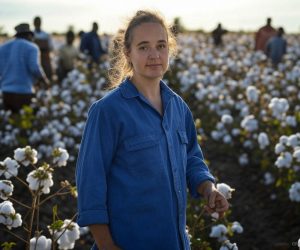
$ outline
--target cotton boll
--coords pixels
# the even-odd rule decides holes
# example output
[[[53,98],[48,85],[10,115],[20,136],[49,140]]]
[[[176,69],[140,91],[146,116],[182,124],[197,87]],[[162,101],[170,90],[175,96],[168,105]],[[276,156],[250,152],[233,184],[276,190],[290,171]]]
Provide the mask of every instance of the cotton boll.
[[[19,213],[17,213],[14,215],[13,216],[12,224],[10,225],[12,228],[16,228],[21,226],[22,225],[22,221],[21,216]]]
[[[253,147],[253,142],[250,140],[246,140],[245,142],[244,140],[243,147],[245,148],[252,149]]]
[[[60,148],[55,149],[52,154],[54,158],[53,159],[53,164],[57,165],[59,167],[65,166],[67,165],[67,161],[69,157],[69,155],[67,151],[67,150],[64,149],[59,147]]]
[[[35,190],[40,190],[41,192],[46,194],[50,192],[50,187],[53,186],[53,183],[51,171],[47,166],[43,166],[29,173],[26,179],[26,180],[29,184],[29,188],[32,190],[37,191]]]
[[[225,225],[221,224],[214,226],[211,228],[211,232],[209,236],[212,238],[217,238],[219,239],[224,238],[228,231]]]
[[[36,150],[31,148],[30,146],[26,146],[25,148],[17,148],[14,152],[14,159],[22,164],[22,165],[27,166],[30,164],[36,164],[37,162],[37,152]]]
[[[0,198],[4,200],[6,200],[10,197],[8,196],[12,196],[12,194],[14,187],[11,181],[7,180],[0,180]]]
[[[220,183],[216,185],[218,191],[227,199],[233,198],[232,197],[232,192],[236,190],[234,189],[233,189],[228,185],[224,183]]]
[[[287,124],[288,125],[292,127],[296,127],[297,125],[297,121],[295,116],[286,116],[286,120],[285,120]]]
[[[18,168],[20,167],[18,163],[14,160],[9,157],[8,157],[2,162],[0,162],[0,177],[3,173],[6,179],[9,179],[14,176],[17,176],[18,172]]]
[[[0,204],[0,214],[8,215],[13,214],[15,214],[15,209],[13,208],[13,204],[9,201],[5,201],[1,203]]]
[[[296,160],[298,162],[300,162],[300,148],[298,148],[294,151],[293,156]]]
[[[283,115],[287,112],[289,108],[289,104],[287,100],[288,99],[282,98],[273,97],[269,105],[268,106],[272,111],[272,115],[276,118],[280,120],[282,120],[283,119]]]
[[[282,144],[287,144],[288,140],[288,137],[284,135],[280,137],[279,142]]]
[[[256,103],[258,100],[259,96],[259,92],[255,86],[248,86],[246,92],[247,100],[250,102]]]
[[[239,158],[239,164],[242,166],[244,166],[248,164],[249,162],[248,155],[246,153],[242,154]]]
[[[293,148],[298,146],[299,144],[300,146],[300,141],[297,135],[295,134],[293,135],[292,135],[288,137],[287,145],[293,147]]]
[[[270,144],[269,139],[267,134],[263,132],[261,132],[258,137],[258,141],[260,149],[264,150],[262,149],[264,149]]]
[[[225,135],[223,138],[223,142],[226,144],[228,144],[232,143],[232,137],[229,135]]]
[[[231,134],[234,136],[238,136],[240,133],[240,129],[236,128],[234,128],[233,130],[232,128]]]
[[[292,157],[291,153],[287,152],[285,152],[281,154],[277,159],[275,163],[275,164],[278,168],[282,168],[284,167],[288,168],[291,167],[292,161]]]
[[[222,246],[221,246],[220,250],[238,250],[237,244],[236,243],[232,243],[228,240],[224,241]]]
[[[215,140],[219,140],[222,136],[222,135],[219,131],[215,131],[215,130],[211,132],[211,137]]]
[[[243,228],[239,222],[235,221],[235,223],[234,221],[231,227],[232,232],[241,234],[242,232],[243,234]]]
[[[45,236],[41,236],[37,238],[35,237],[30,240],[30,250],[51,250],[51,248],[52,240],[45,237]]]
[[[275,153],[278,154],[283,153],[281,152],[285,151],[286,148],[285,147],[282,143],[277,143],[275,146]]]
[[[289,197],[291,201],[300,202],[300,182],[296,182],[293,184],[292,185],[289,190]]]
[[[227,229],[225,225],[221,224],[215,226],[213,226],[210,234],[210,237],[217,238],[218,238],[227,233]]]
[[[234,121],[233,120],[232,116],[228,114],[224,114],[221,119],[221,122],[224,124],[230,124]]]
[[[264,183],[265,185],[269,185],[273,183],[274,183],[275,179],[273,175],[271,173],[267,172],[264,174]]]
[[[254,117],[253,115],[249,115],[247,116],[243,119],[241,123],[241,127],[250,132],[252,132],[256,130],[257,130],[258,126],[258,122],[257,121]]]

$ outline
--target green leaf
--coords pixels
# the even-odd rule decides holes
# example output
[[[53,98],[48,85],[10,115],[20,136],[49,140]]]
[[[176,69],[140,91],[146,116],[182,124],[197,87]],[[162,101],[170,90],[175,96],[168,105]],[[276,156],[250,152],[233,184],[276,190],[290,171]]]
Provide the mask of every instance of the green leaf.
[[[10,250],[17,244],[14,242],[5,242],[1,244],[1,247],[3,247],[2,250]]]

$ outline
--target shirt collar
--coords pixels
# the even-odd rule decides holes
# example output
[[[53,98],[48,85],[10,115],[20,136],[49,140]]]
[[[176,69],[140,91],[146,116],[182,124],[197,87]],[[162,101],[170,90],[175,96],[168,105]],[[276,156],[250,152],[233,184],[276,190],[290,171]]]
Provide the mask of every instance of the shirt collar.
[[[137,89],[134,85],[130,80],[131,79],[127,78],[121,83],[120,88],[120,90],[123,96],[123,97],[128,99],[140,96],[140,94]],[[160,83],[161,93],[162,96],[171,96],[169,97],[175,96],[175,94],[161,79]]]

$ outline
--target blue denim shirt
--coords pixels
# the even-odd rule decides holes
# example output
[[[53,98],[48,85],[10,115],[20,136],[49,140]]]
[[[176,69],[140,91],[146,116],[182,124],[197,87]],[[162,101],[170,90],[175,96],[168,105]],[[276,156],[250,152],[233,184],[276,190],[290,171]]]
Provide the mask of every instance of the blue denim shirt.
[[[101,41],[97,33],[95,32],[89,32],[85,34],[84,34],[81,41],[80,48],[81,51],[89,54],[92,58],[94,62],[99,63],[99,60],[102,55],[106,53],[103,49],[101,43]]]
[[[92,105],[90,109],[80,148],[77,164],[76,177],[78,192],[78,225],[83,226],[102,223],[108,224],[115,243],[124,250],[167,250],[190,249],[188,237],[185,230],[186,224],[186,216],[187,186],[194,197],[198,197],[197,188],[204,180],[215,181],[203,160],[203,156],[197,141],[196,131],[191,113],[184,101],[161,81],[161,95],[163,103],[163,117],[158,113],[144,96],[138,92],[134,85],[127,79],[120,86]]]
[[[33,93],[33,85],[38,78],[42,77],[43,71],[39,62],[39,50],[37,46],[33,43],[21,38],[17,38],[7,42],[0,46],[0,87],[3,92],[17,93],[22,94],[28,94]]]

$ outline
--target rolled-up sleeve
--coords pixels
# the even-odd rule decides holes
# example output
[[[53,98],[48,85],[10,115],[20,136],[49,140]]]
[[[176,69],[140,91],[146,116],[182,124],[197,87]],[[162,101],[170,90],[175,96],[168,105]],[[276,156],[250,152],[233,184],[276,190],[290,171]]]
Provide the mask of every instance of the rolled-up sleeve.
[[[111,118],[108,114],[107,110],[101,107],[101,103],[97,102],[90,108],[80,147],[76,169],[76,182],[78,194],[78,216],[77,221],[80,226],[85,226],[93,224],[105,224],[109,223],[107,208],[107,176],[113,157],[117,143],[117,133]]]
[[[185,119],[186,125],[186,130],[188,139],[187,152],[187,166],[186,173],[187,183],[189,190],[191,194],[194,198],[198,198],[200,196],[197,190],[199,185],[205,181],[210,180],[208,181],[215,182],[215,180],[204,161],[203,155],[200,147],[197,140],[197,135],[196,130],[191,112],[187,106]]]

